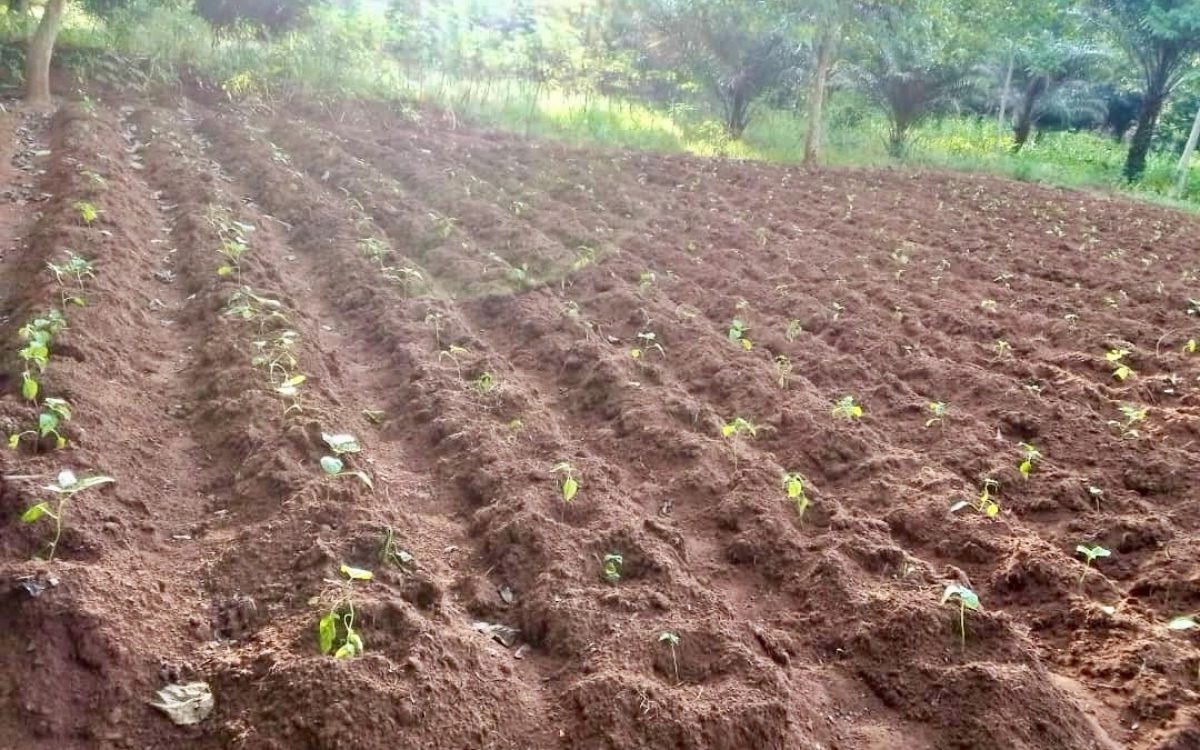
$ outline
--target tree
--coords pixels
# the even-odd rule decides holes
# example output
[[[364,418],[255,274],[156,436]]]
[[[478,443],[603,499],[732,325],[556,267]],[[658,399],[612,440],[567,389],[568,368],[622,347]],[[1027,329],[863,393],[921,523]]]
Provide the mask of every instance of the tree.
[[[808,128],[805,139],[803,164],[808,167],[816,166],[820,158],[826,91],[830,71],[836,60],[838,48],[842,41],[844,29],[850,18],[852,9],[850,0],[806,0],[806,4],[812,5],[813,20],[816,30],[813,36],[813,60],[807,105],[807,118]]]
[[[1015,122],[1013,151],[1021,151],[1046,104],[1062,104],[1064,96],[1055,101],[1055,95],[1064,90],[1072,88],[1070,84],[1087,80],[1108,59],[1104,49],[1089,41],[1081,41],[1065,35],[1059,36],[1049,31],[1039,42],[1027,45],[1023,54],[1022,73],[1024,84]]]
[[[50,101],[50,86],[49,81],[50,67],[54,45],[65,14],[66,0],[48,0],[43,10],[42,17],[27,45],[26,70],[26,101],[33,106],[45,106]]]
[[[647,46],[660,56],[658,66],[682,68],[695,78],[720,105],[726,133],[733,138],[740,138],[753,116],[755,108],[765,94],[780,84],[787,73],[794,69],[799,61],[799,46],[791,37],[792,16],[770,0],[655,0],[647,10],[647,19],[654,35]]]
[[[941,106],[966,93],[971,85],[963,52],[954,38],[938,33],[933,19],[924,14],[905,12],[893,7],[879,10],[867,23],[861,50],[855,63],[848,65],[850,78],[867,97],[886,111],[889,123],[887,142],[889,154],[901,157],[907,149],[912,129]]]
[[[1124,176],[1130,182],[1141,177],[1159,118],[1170,94],[1181,81],[1190,61],[1200,52],[1200,0],[1094,0],[1100,14],[1119,42],[1134,67],[1142,89],[1143,98],[1124,168]]]

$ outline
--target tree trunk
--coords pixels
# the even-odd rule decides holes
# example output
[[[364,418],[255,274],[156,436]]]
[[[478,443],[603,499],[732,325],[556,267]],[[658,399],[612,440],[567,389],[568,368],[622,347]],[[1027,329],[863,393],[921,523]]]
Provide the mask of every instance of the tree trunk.
[[[1024,94],[1021,108],[1014,131],[1014,138],[1013,153],[1019,152],[1027,141],[1032,130],[1033,120],[1033,115],[1038,100],[1047,89],[1046,81],[1044,77],[1039,76],[1028,85]]]
[[[1198,107],[1186,145],[1177,167],[1177,180],[1173,194],[1176,198],[1183,195],[1187,184],[1190,168],[1190,162],[1197,143],[1200,138],[1200,109]]]
[[[1130,182],[1137,181],[1145,171],[1146,159],[1152,140],[1155,128],[1165,100],[1166,94],[1164,86],[1156,86],[1148,91],[1138,118],[1123,171],[1125,179]]]
[[[828,74],[833,55],[834,30],[828,26],[823,32],[818,42],[816,62],[808,101],[808,130],[806,134],[803,164],[807,167],[817,166],[820,156],[822,133],[823,110]]]
[[[997,136],[999,142],[1004,136],[1004,125],[1007,101],[1010,91],[1014,65],[1015,56],[1010,52],[1007,68],[999,103],[998,124]]]
[[[64,16],[66,0],[48,0],[41,21],[29,41],[27,49],[26,78],[26,102],[33,105],[47,105],[50,100],[50,85],[49,80],[50,66],[54,44]]]

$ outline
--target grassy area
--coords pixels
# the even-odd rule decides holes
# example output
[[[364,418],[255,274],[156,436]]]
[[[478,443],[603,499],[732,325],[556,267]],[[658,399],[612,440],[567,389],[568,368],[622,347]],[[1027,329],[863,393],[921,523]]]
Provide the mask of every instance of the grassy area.
[[[719,122],[690,107],[653,108],[644,104],[597,95],[587,96],[510,80],[483,84],[434,75],[418,79],[401,79],[401,93],[408,98],[450,109],[464,119],[530,135],[604,144],[624,148],[793,162],[802,160],[805,122],[792,113],[775,110],[760,111],[740,141],[725,137]],[[1028,143],[1020,153],[1011,152],[1009,137],[998,138],[995,121],[964,117],[949,117],[929,121],[916,132],[906,158],[899,160],[887,155],[884,138],[886,124],[880,115],[845,116],[835,111],[827,128],[823,161],[834,166],[921,166],[993,173],[1020,180],[1072,187],[1118,190],[1168,205],[1195,209],[1200,203],[1200,180],[1193,180],[1183,201],[1169,198],[1176,156],[1152,152],[1144,179],[1136,186],[1126,186],[1120,178],[1126,147],[1108,136],[1087,132],[1052,132]]]

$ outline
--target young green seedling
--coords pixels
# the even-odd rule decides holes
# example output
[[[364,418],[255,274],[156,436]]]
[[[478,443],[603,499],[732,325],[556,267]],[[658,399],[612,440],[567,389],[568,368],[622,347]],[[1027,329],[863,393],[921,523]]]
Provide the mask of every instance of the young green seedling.
[[[602,562],[602,576],[605,581],[611,584],[615,584],[619,582],[622,574],[623,558],[622,554],[612,553],[606,553]]]
[[[100,211],[95,205],[87,201],[78,201],[73,204],[74,211],[75,210],[84,224],[90,227],[94,221],[98,218]]]
[[[793,364],[788,356],[784,354],[778,354],[773,359],[776,378],[778,384],[780,388],[786,390],[790,381],[793,370]]]
[[[329,581],[338,587],[339,594],[331,608],[318,622],[318,646],[322,654],[333,654],[334,658],[351,658],[362,654],[364,650],[364,643],[355,628],[355,614],[353,598],[353,585],[355,581],[371,581],[374,576],[371,571],[352,567],[342,564],[339,570],[345,580]]]
[[[789,501],[793,503],[800,519],[802,520],[805,512],[810,504],[810,500],[806,493],[806,485],[807,481],[803,475],[797,472],[783,473],[782,480],[782,486]]]
[[[361,446],[353,435],[342,433],[328,433],[322,432],[322,438],[334,455],[323,456],[320,460],[320,466],[327,475],[334,477],[342,477],[347,476],[357,478],[370,489],[373,489],[373,483],[369,475],[361,470],[345,470],[347,455],[361,452]]]
[[[751,437],[757,437],[757,426],[750,421],[742,417],[736,417],[732,420],[721,425],[721,433],[722,437],[729,438],[744,434],[748,434]]]
[[[644,292],[652,288],[656,282],[656,276],[655,271],[647,270],[640,273],[639,278],[639,287],[642,292]]]
[[[995,353],[997,358],[1005,358],[1011,354],[1012,348],[1008,341],[1003,339],[999,339],[994,342],[992,349]]]
[[[400,547],[395,537],[395,531],[389,526],[384,529],[384,538],[380,548],[379,557],[382,563],[389,564],[406,571],[415,563],[415,557],[408,551]]]
[[[674,632],[668,631],[662,631],[657,638],[658,642],[668,644],[672,658],[672,662],[676,681],[676,684],[680,682],[676,648],[680,643],[680,636]]]
[[[575,475],[576,470],[569,462],[563,461],[553,465],[551,472],[560,475],[559,486],[560,496],[564,506],[570,503],[575,497],[581,486],[579,481]]]
[[[424,276],[418,269],[407,266],[385,266],[380,269],[383,277],[400,285],[404,296],[409,298],[414,290],[424,283]]]
[[[953,600],[957,600],[959,607],[959,617],[961,644],[965,651],[965,614],[966,610],[978,611],[982,609],[978,595],[968,587],[956,584],[950,584],[945,587],[941,600],[942,605]]]
[[[24,523],[34,523],[44,517],[52,519],[54,523],[54,536],[48,544],[47,562],[52,562],[62,535],[68,503],[76,494],[95,487],[116,481],[112,477],[98,475],[78,478],[72,470],[62,470],[57,476],[54,484],[44,486],[42,489],[54,493],[54,499],[39,502],[25,510],[19,519]]]
[[[496,386],[496,377],[489,371],[485,371],[478,376],[472,383],[472,387],[477,391],[482,394],[490,393]]]
[[[803,331],[803,326],[800,320],[796,319],[792,319],[788,321],[785,330],[785,337],[790,342],[794,342]]]
[[[272,339],[258,340],[251,342],[258,352],[250,361],[253,366],[266,368],[269,376],[273,382],[280,378],[286,380],[298,365],[298,359],[294,351],[299,341],[299,333],[293,330],[282,330],[275,333]]]
[[[61,263],[47,262],[47,267],[54,275],[58,283],[62,286],[61,296],[64,307],[68,302],[82,307],[85,303],[81,293],[87,280],[95,278],[94,262],[70,251],[66,260]],[[69,292],[66,288],[70,279],[73,279],[80,293]]]
[[[665,350],[657,340],[656,334],[652,331],[644,331],[637,334],[638,341],[638,345],[630,350],[630,356],[635,359],[641,359],[647,350],[657,350],[661,356],[665,358]]]
[[[753,342],[748,338],[747,334],[749,327],[744,321],[735,317],[732,321],[728,330],[728,336],[729,340],[739,344],[746,351],[753,349]]]
[[[844,419],[850,421],[854,421],[860,419],[864,414],[864,410],[862,406],[856,403],[854,397],[850,395],[846,395],[839,399],[831,410],[831,414],[836,418]]]
[[[1148,407],[1141,407],[1126,403],[1119,406],[1119,410],[1123,416],[1123,420],[1109,420],[1108,424],[1116,428],[1120,431],[1122,439],[1137,439],[1140,435],[1136,425],[1145,420],[1148,413]]]
[[[935,424],[939,426],[943,424],[948,412],[948,406],[943,402],[936,401],[928,403],[927,408],[931,416],[925,423],[925,427],[928,428]]]
[[[1117,348],[1107,350],[1105,357],[1108,362],[1113,368],[1113,377],[1119,381],[1124,381],[1136,372],[1127,364],[1123,361],[1124,357],[1131,353],[1129,350]]]
[[[1022,455],[1022,459],[1018,466],[1018,470],[1024,479],[1028,479],[1034,467],[1035,463],[1041,460],[1042,455],[1038,449],[1031,444],[1022,442],[1018,445]]]
[[[1078,585],[1082,586],[1084,579],[1092,564],[1096,559],[1109,557],[1112,554],[1110,550],[1098,545],[1089,546],[1082,544],[1078,544],[1075,551],[1085,558],[1085,567],[1080,576]]]
[[[469,354],[469,349],[460,345],[452,344],[447,349],[438,352],[439,364],[443,358],[448,358],[455,364],[457,376],[461,379],[462,375],[461,370],[461,365],[459,359],[460,355]]]
[[[993,498],[993,493],[997,492],[999,486],[995,479],[985,478],[983,482],[979,496],[974,501],[968,500],[961,500],[953,504],[950,509],[951,513],[970,507],[992,519],[999,514],[1000,508]]]
[[[279,323],[285,325],[289,323],[284,307],[280,301],[257,294],[249,287],[243,287],[232,294],[222,315],[247,320],[257,321],[261,332],[265,329],[268,323]]]
[[[365,256],[372,261],[377,263],[382,267],[391,250],[387,243],[382,239],[375,237],[367,237],[358,240],[358,246]]]
[[[57,430],[63,423],[71,420],[71,407],[65,399],[48,397],[42,401],[42,408],[38,418],[38,426],[36,430],[28,430],[9,435],[8,444],[10,448],[16,449],[23,438],[29,436],[34,439],[35,451],[41,438],[54,435],[56,448],[61,449],[67,445],[67,439]]]

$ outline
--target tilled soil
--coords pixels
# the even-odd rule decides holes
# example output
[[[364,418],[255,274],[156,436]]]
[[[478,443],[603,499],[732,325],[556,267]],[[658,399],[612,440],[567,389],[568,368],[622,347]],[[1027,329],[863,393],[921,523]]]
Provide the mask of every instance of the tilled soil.
[[[1200,633],[1165,626],[1200,609],[1199,356],[1185,347],[1200,331],[1200,221],[1183,214],[1111,198],[968,175],[898,171],[808,171],[762,164],[585,150],[367,110],[234,111],[186,101],[65,106],[48,119],[14,110],[1,122],[0,285],[6,346],[0,421],[10,434],[37,424],[37,408],[22,397],[21,325],[64,302],[48,263],[76,253],[96,265],[51,347],[40,394],[70,400],[66,448],[27,438],[3,454],[0,515],[0,748],[973,748],[1200,748]],[[117,480],[72,497],[54,561],[43,561],[54,524],[18,520],[62,468]],[[178,728],[147,703],[162,685],[208,682],[216,708],[201,724]],[[349,596],[365,652],[342,660],[319,653],[317,621]],[[343,461],[372,480],[323,473],[324,433],[353,433],[363,448]],[[949,583],[972,588],[983,606],[964,615],[941,595]],[[809,504],[802,514],[782,485],[785,473],[801,474]],[[988,479],[998,514],[951,506],[977,498]],[[838,418],[833,405],[847,395],[864,409],[861,418]],[[569,463],[579,491],[564,503],[560,463]],[[374,572],[346,590],[341,564]],[[232,242],[247,248],[234,269],[218,250]],[[290,375],[306,375],[294,398],[275,390]],[[284,338],[296,342],[270,366],[261,357]],[[1085,567],[1078,544],[1112,551]],[[1041,452],[1024,477],[1022,443]]]

